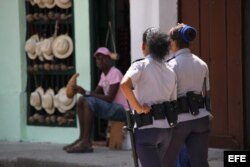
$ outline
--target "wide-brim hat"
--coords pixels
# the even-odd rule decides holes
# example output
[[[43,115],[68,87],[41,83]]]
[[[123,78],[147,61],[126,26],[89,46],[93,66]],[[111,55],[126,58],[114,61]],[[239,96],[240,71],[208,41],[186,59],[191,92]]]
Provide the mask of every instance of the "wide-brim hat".
[[[35,34],[33,35],[26,41],[25,46],[25,51],[26,51],[29,58],[33,60],[36,59],[37,56],[36,51],[36,47],[38,40],[39,42],[39,38],[38,34]]]
[[[43,0],[45,7],[49,8],[50,9],[54,7],[55,7],[56,3],[56,0]]]
[[[36,57],[38,57],[40,61],[44,61],[43,52],[42,54],[41,48],[42,40],[38,41],[37,40],[36,47],[36,52],[35,50],[36,54]]]
[[[34,1],[38,6],[40,8],[45,8],[45,4],[44,4],[43,0],[34,0]]]
[[[110,58],[113,60],[118,60],[120,58],[118,53],[112,53],[114,52],[110,53]]]
[[[54,101],[53,99],[55,94],[53,89],[49,88],[50,89],[47,89],[45,93],[42,97],[42,106],[48,114],[53,114],[55,111]]]
[[[44,94],[44,91],[42,87],[38,87],[35,91],[30,94],[30,105],[34,107],[36,110],[41,110],[42,108],[42,98]]]
[[[33,7],[35,4],[35,0],[29,0],[29,1]]]
[[[40,48],[44,58],[47,60],[53,60],[52,46],[53,40],[55,38],[51,37],[49,38],[47,38],[42,41],[41,40]]]
[[[58,93],[54,96],[54,102],[55,108],[56,106],[59,111],[59,112],[64,113],[69,110],[73,108],[75,106],[76,102],[76,96],[75,96],[72,98],[68,98],[66,95],[66,88],[64,87],[60,89]]]
[[[73,42],[70,36],[66,35],[59,35],[61,36],[57,36],[54,40],[52,44],[52,50],[55,57],[59,59],[64,59],[68,57],[72,54],[73,50]]]
[[[72,4],[71,0],[54,0],[56,1],[56,5],[61,8],[66,9],[71,7],[72,5]]]

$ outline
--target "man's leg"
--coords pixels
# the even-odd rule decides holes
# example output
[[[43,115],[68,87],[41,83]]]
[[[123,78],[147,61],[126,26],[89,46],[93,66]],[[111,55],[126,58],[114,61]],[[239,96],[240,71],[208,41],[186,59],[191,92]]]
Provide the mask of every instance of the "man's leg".
[[[81,97],[79,98],[77,106],[80,128],[80,136],[79,141],[78,141],[72,146],[65,150],[69,153],[84,152],[89,152],[93,151],[92,147],[91,146],[90,136],[93,122],[94,115],[95,115],[103,119],[110,120],[126,121],[126,115],[125,111],[122,106],[114,103],[109,103],[100,99],[91,96],[87,97]]]
[[[79,98],[77,104],[77,111],[79,122],[80,130],[79,139],[82,139],[83,137],[84,123],[83,124],[84,120],[84,114],[83,116],[84,105],[84,97],[82,96],[80,97]]]
[[[93,110],[92,112],[90,106],[84,97],[83,102],[83,108],[81,117],[82,117],[81,121],[82,125],[81,124],[82,128],[82,136],[80,136],[81,138],[82,144],[87,146],[92,144],[91,143],[90,136],[93,124],[94,114]]]
[[[83,137],[83,129],[84,131],[83,126],[84,126],[83,122],[83,118],[84,102],[84,98],[82,95],[77,101],[77,114],[79,121],[80,131],[79,138],[75,140],[75,141],[70,144],[65,146],[63,149],[66,150],[80,141]]]
[[[79,121],[80,129],[80,136],[78,140],[72,145],[68,148],[65,150],[69,153],[77,153],[92,152],[93,150],[91,144],[90,136],[93,122],[94,113],[92,112],[90,107],[88,103],[85,98],[86,97],[81,96],[78,101],[77,105],[77,109]]]

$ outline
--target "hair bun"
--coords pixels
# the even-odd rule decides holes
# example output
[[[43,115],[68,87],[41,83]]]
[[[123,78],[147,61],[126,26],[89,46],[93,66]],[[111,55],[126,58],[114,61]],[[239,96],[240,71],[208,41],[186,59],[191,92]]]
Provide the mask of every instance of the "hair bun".
[[[190,26],[185,25],[181,30],[181,37],[186,43],[190,43],[189,42],[194,40],[196,37],[196,33],[197,35],[196,29]]]

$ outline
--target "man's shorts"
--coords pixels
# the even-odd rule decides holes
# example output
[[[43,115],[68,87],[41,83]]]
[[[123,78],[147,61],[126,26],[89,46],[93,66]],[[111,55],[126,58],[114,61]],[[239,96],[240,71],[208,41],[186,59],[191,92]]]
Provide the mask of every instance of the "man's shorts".
[[[91,108],[91,109],[95,114],[97,116],[101,118],[106,120],[123,121],[125,122],[126,120],[126,112],[122,105],[113,102],[111,103],[107,102],[103,100],[99,99],[98,98],[89,96],[90,97],[86,97],[86,100],[89,104]]]

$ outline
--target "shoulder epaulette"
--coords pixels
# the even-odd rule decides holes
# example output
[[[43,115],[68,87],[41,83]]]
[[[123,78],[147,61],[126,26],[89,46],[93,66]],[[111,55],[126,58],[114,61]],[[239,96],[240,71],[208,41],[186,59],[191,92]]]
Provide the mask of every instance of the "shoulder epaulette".
[[[136,60],[135,60],[130,64],[132,64],[139,61],[144,60],[146,58],[141,58]]]
[[[168,62],[175,58],[175,56],[174,56],[169,59],[165,61]]]

